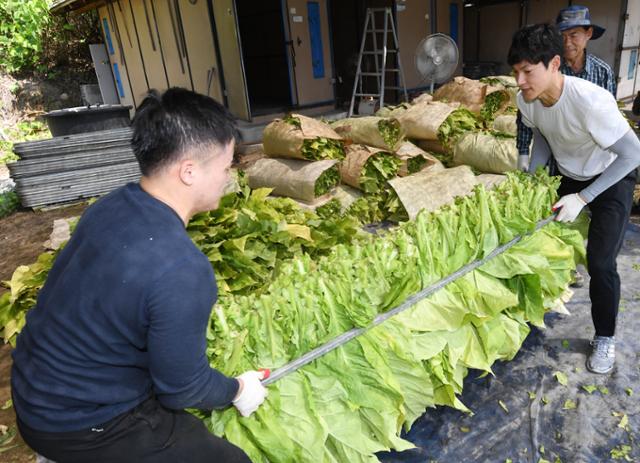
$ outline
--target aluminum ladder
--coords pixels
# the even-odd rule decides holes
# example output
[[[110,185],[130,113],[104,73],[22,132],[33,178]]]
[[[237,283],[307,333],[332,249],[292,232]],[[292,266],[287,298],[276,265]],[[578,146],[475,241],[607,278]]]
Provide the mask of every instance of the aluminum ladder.
[[[365,23],[361,44],[348,117],[353,115],[356,97],[378,99],[380,109],[384,106],[385,89],[402,90],[404,95],[404,100],[408,101],[406,86],[400,58],[397,34],[391,7],[385,8],[367,8]],[[364,93],[363,88],[363,77],[376,77],[378,93]],[[362,72],[363,56],[373,56],[376,70],[372,72]],[[386,72],[398,73],[398,79],[401,86],[386,85]],[[397,68],[387,68],[387,57],[389,53],[396,53]],[[382,30],[376,27],[376,13],[382,13],[384,17]],[[369,47],[367,48],[367,36],[371,38]],[[389,34],[392,38],[391,49],[389,45]],[[381,47],[378,46],[379,39],[378,34],[382,34],[380,42]]]

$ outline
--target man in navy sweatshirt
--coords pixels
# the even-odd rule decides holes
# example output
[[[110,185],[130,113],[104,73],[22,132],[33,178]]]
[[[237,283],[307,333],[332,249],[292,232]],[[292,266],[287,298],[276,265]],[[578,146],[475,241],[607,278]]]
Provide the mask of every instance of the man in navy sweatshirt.
[[[152,91],[143,102],[134,117],[132,146],[143,174],[139,184],[131,183],[102,198],[86,210],[68,244],[58,256],[17,340],[11,382],[18,427],[26,443],[41,455],[58,462],[249,462],[243,450],[209,433],[201,421],[185,412],[185,408],[213,409],[234,405],[243,416],[248,416],[261,405],[266,395],[261,372],[250,371],[232,379],[211,368],[205,355],[207,322],[218,292],[210,263],[191,241],[184,228],[194,214],[216,208],[229,177],[236,132],[233,120],[226,109],[209,97],[173,87],[161,95]]]

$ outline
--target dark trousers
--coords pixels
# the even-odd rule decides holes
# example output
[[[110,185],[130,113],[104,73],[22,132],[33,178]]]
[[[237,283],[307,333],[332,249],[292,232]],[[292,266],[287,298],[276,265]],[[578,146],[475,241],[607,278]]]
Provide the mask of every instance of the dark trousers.
[[[617,270],[616,258],[622,246],[625,230],[629,219],[635,182],[635,170],[595,198],[588,206],[591,213],[591,220],[588,233],[587,252],[587,265],[589,274],[591,278],[589,289],[591,304],[592,318],[597,336],[611,336],[615,334],[616,321],[620,297],[620,279]],[[563,176],[559,192],[560,196],[579,192],[593,182],[595,178],[588,181],[579,181]]]
[[[250,463],[249,458],[242,450],[225,440],[215,436],[208,431],[201,420],[183,411],[169,410],[161,406],[156,399],[151,398],[129,411],[102,425],[76,432],[47,433],[34,430],[25,425],[18,417],[18,428],[25,442],[39,454],[58,463],[140,463],[147,462],[162,463],[166,462],[205,463]]]

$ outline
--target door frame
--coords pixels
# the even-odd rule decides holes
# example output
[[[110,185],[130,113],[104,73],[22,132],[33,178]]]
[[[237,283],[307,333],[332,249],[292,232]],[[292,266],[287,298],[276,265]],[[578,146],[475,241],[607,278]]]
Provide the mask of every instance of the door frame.
[[[281,8],[281,17],[284,35],[284,40],[285,54],[287,62],[289,82],[290,104],[292,108],[298,105],[298,95],[296,82],[295,69],[293,62],[295,51],[293,45],[293,41],[291,37],[290,27],[288,19],[288,9],[287,0],[280,0]]]

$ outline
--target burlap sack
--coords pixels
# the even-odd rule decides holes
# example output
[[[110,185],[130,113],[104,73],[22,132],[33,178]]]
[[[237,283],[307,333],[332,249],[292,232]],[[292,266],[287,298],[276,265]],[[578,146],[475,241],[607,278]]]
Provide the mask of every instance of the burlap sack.
[[[279,157],[305,159],[302,154],[301,150],[304,140],[322,137],[337,140],[342,140],[342,137],[335,132],[329,125],[321,121],[298,114],[291,114],[300,121],[300,127],[280,119],[276,119],[265,127],[263,134],[263,147],[266,155],[272,157]]]
[[[433,99],[436,101],[442,101],[459,102],[471,111],[475,113],[479,113],[484,103],[488,85],[476,80],[469,79],[462,76],[456,76],[453,80],[439,88],[434,92]]]
[[[433,100],[433,95],[429,94],[430,93],[425,92],[413,99],[411,103],[412,105],[429,102]]]
[[[496,86],[500,85],[504,87],[518,87],[515,77],[508,75],[498,75],[494,76],[487,76],[480,79],[480,82],[488,84],[492,86]]]
[[[413,105],[397,118],[405,130],[408,138],[412,138],[420,140],[438,140],[438,129],[451,113],[456,109],[456,105],[433,101],[420,103]]]
[[[507,175],[495,174],[481,174],[475,177],[478,183],[484,185],[486,190],[490,190],[499,185],[507,179]]]
[[[388,151],[378,148],[357,144],[347,145],[345,149],[346,156],[344,160],[340,163],[339,170],[342,183],[346,184],[358,189],[361,189],[360,180],[365,164],[371,156],[377,153],[385,153],[390,154]]]
[[[475,176],[469,167],[464,166],[432,172],[424,171],[405,177],[400,177],[389,180],[389,184],[396,192],[400,200],[405,208],[410,219],[413,220],[421,210],[434,211],[445,205],[453,202],[456,197],[469,195],[477,183]]]
[[[263,188],[273,188],[273,194],[292,198],[311,203],[316,202],[315,187],[316,182],[322,173],[336,165],[339,161],[333,160],[325,160],[312,162],[292,159],[265,158],[257,161],[245,171],[248,184],[252,189]]]
[[[366,145],[383,149],[389,151],[394,151],[402,142],[405,138],[405,132],[402,126],[396,118],[385,118],[374,116],[365,116],[367,117],[350,118],[339,120],[332,123],[331,126],[341,137],[353,143]],[[388,143],[383,137],[380,128],[380,123],[385,124],[390,124],[397,127],[399,135],[394,143]]]
[[[403,177],[409,175],[408,164],[409,159],[417,156],[424,158],[426,162],[420,171],[428,170],[430,171],[443,170],[444,167],[440,161],[432,155],[426,152],[414,144],[408,141],[405,141],[394,154],[397,157],[403,162],[398,173],[398,176]]]
[[[510,138],[498,137],[486,132],[470,132],[459,138],[454,147],[453,158],[454,165],[467,165],[475,168],[482,172],[500,174],[510,171],[516,170],[517,166],[518,152],[516,146],[516,138]]]
[[[396,106],[386,106],[378,110],[375,114],[376,117],[392,118],[396,117],[404,112],[411,105],[405,102],[400,104]]]
[[[415,140],[418,147],[425,151],[443,154],[450,154],[451,150],[446,147],[438,140]]]
[[[340,204],[342,214],[358,199],[363,196],[364,193],[347,185],[338,185],[332,192],[318,199],[312,203],[308,203],[296,200],[293,200],[300,206],[305,209],[314,210],[326,204],[330,201],[334,199],[338,200]]]
[[[516,136],[517,132],[516,115],[514,114],[504,114],[496,117],[493,123],[493,129],[496,131],[505,133],[510,134]]]

